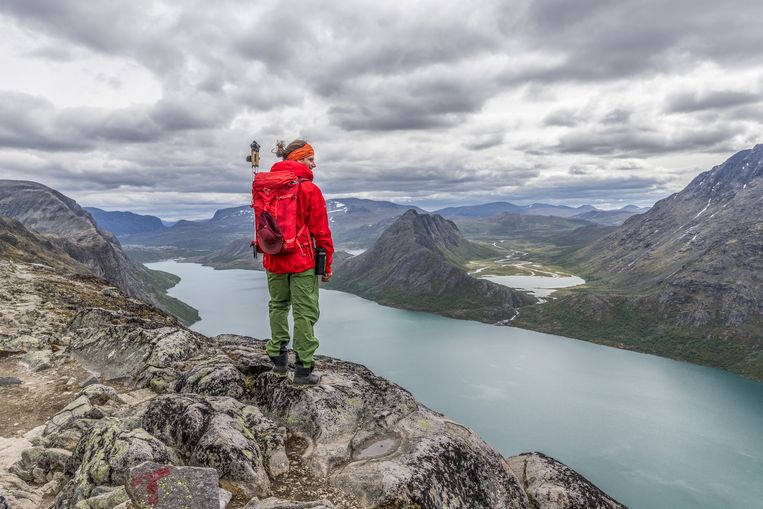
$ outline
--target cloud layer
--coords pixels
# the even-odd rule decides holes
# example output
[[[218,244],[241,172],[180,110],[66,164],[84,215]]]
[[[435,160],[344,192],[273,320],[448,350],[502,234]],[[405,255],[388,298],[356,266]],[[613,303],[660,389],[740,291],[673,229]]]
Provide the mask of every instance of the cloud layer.
[[[699,171],[719,163],[732,153],[759,142],[763,106],[763,32],[757,27],[763,8],[759,1],[657,0],[564,0],[484,1],[478,10],[456,1],[328,2],[196,2],[47,0],[0,0],[3,68],[15,70],[0,88],[0,178],[34,179],[68,193],[86,205],[157,213],[167,218],[209,216],[215,208],[247,203],[249,171],[243,158],[253,137],[269,148],[277,139],[308,138],[318,149],[317,181],[329,196],[352,195],[437,206],[501,199],[613,206],[650,203],[682,187]],[[275,161],[265,152],[264,167]]]

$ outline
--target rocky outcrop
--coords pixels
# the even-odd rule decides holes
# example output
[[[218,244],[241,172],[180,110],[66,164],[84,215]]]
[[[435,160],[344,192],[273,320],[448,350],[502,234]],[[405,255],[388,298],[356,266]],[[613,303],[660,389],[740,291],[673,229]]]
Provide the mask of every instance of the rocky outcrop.
[[[533,506],[538,509],[575,509],[579,508],[612,509],[626,509],[623,505],[611,498],[582,476],[565,465],[541,453],[537,452],[522,454],[508,459],[509,466],[516,474],[519,479]]]
[[[357,364],[321,356],[316,359],[323,375],[320,385],[310,388],[293,386],[289,376],[275,376],[261,340],[231,335],[208,338],[187,330],[162,313],[129,300],[114,304],[123,296],[105,297],[103,281],[92,279],[77,282],[81,304],[105,304],[72,310],[67,324],[55,313],[36,315],[36,328],[32,331],[13,300],[10,316],[16,317],[3,325],[8,346],[30,348],[55,345],[63,350],[51,357],[51,367],[28,376],[38,376],[76,359],[77,364],[97,371],[106,384],[92,383],[74,392],[70,401],[27,437],[29,443],[8,469],[0,468],[0,482],[13,508],[93,509],[123,507],[129,497],[134,505],[143,498],[169,494],[164,474],[179,475],[183,466],[213,469],[220,486],[202,480],[208,500],[231,500],[229,507],[295,508],[509,508],[534,509],[526,481],[512,469],[512,459],[505,460],[471,430],[419,404],[407,391]],[[61,285],[49,269],[0,263],[1,276],[15,289]],[[75,293],[49,292],[35,301],[35,307],[64,306]],[[30,340],[44,332],[57,340],[54,344]],[[66,387],[74,387],[91,377],[84,373]],[[21,358],[21,351],[7,354]]]
[[[455,318],[473,319],[491,323],[511,320],[519,306],[535,303],[535,298],[489,281],[470,277],[461,266],[468,260],[496,256],[495,252],[489,247],[466,240],[453,222],[436,215],[420,214],[410,209],[384,232],[371,249],[346,261],[336,268],[334,277],[329,284],[330,288],[350,292],[386,305],[407,309],[432,312]]]

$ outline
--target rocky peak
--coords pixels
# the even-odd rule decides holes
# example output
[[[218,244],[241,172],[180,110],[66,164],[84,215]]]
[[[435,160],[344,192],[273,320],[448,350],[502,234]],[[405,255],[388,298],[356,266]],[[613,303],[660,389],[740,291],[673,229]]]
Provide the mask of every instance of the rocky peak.
[[[763,198],[763,145],[758,145],[753,149],[739,152],[720,165],[699,175],[682,191],[658,202],[649,212],[628,219],[619,229],[578,253],[580,260],[598,274],[624,285],[631,290],[659,293],[659,310],[683,323],[695,326],[719,323],[734,325],[760,320],[763,304],[761,247],[763,243],[760,203]]]
[[[399,240],[401,236],[411,240],[417,244],[429,249],[452,249],[462,244],[465,240],[455,223],[436,214],[421,214],[411,208],[398,218],[380,237],[378,243],[384,243]]]
[[[690,198],[705,198],[709,201],[723,202],[734,197],[740,190],[745,189],[763,176],[763,145],[756,145],[754,149],[739,151],[722,164],[698,175],[675,199]]]
[[[473,319],[491,323],[510,321],[519,306],[534,303],[535,299],[528,295],[491,282],[469,276],[462,266],[467,260],[495,257],[496,253],[491,247],[466,240],[453,222],[436,215],[422,214],[409,209],[386,230],[369,250],[342,263],[336,268],[331,288],[350,292],[386,305],[408,309],[434,312],[456,318]]]
[[[92,217],[73,200],[56,191],[41,184],[29,181],[0,180],[0,213],[17,219],[26,226],[44,234],[51,234],[57,237],[75,239],[79,241],[101,237],[106,238],[110,241],[116,242],[112,235],[99,229]]]

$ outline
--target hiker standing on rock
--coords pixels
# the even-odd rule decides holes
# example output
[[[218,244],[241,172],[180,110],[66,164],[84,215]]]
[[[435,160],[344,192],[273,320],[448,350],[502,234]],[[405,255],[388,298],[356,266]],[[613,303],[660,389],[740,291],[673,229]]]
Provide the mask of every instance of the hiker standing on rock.
[[[255,178],[253,205],[257,219],[257,246],[263,253],[263,265],[266,271],[270,298],[269,305],[269,317],[271,337],[266,346],[267,353],[274,364],[273,372],[286,374],[288,370],[288,344],[290,340],[288,320],[289,309],[292,308],[294,321],[293,346],[296,357],[294,384],[315,385],[320,377],[314,373],[314,353],[320,344],[314,334],[314,326],[319,317],[319,286],[316,273],[316,259],[325,260],[325,270],[318,270],[324,283],[332,278],[331,265],[334,251],[325,201],[321,191],[313,182],[313,170],[316,166],[313,147],[304,140],[295,140],[286,146],[280,141],[273,152],[283,159],[272,166],[270,174],[264,173]],[[318,255],[317,250],[326,252]]]

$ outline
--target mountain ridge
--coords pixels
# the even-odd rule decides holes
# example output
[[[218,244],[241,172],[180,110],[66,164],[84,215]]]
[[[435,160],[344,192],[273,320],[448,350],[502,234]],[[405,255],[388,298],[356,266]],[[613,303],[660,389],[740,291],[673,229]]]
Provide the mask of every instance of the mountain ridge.
[[[757,379],[763,379],[763,357],[760,353],[763,343],[763,224],[759,206],[763,198],[763,144],[738,152],[719,165],[696,176],[683,190],[657,202],[648,212],[628,218],[623,225],[573,254],[571,258],[573,267],[588,282],[585,288],[560,291],[555,301],[525,309],[517,321],[518,325],[723,368]]]
[[[173,285],[174,277],[158,271],[151,271],[129,259],[122,250],[120,243],[114,235],[98,226],[93,217],[73,200],[59,192],[41,184],[29,181],[0,180],[0,214],[10,217],[18,221],[40,238],[45,239],[67,253],[67,255],[89,270],[90,274],[103,278],[119,288],[131,297],[147,301],[155,305],[179,314],[184,321],[193,321],[198,316],[195,310],[177,300],[165,295],[164,290]]]
[[[515,316],[517,307],[536,301],[532,297],[486,280],[470,277],[460,265],[469,259],[494,256],[497,252],[489,247],[466,240],[453,222],[438,215],[421,214],[410,209],[385,230],[373,246],[365,252],[338,265],[329,288],[350,292],[386,305],[413,310],[432,312],[453,318],[471,319],[492,323],[509,321]]]

